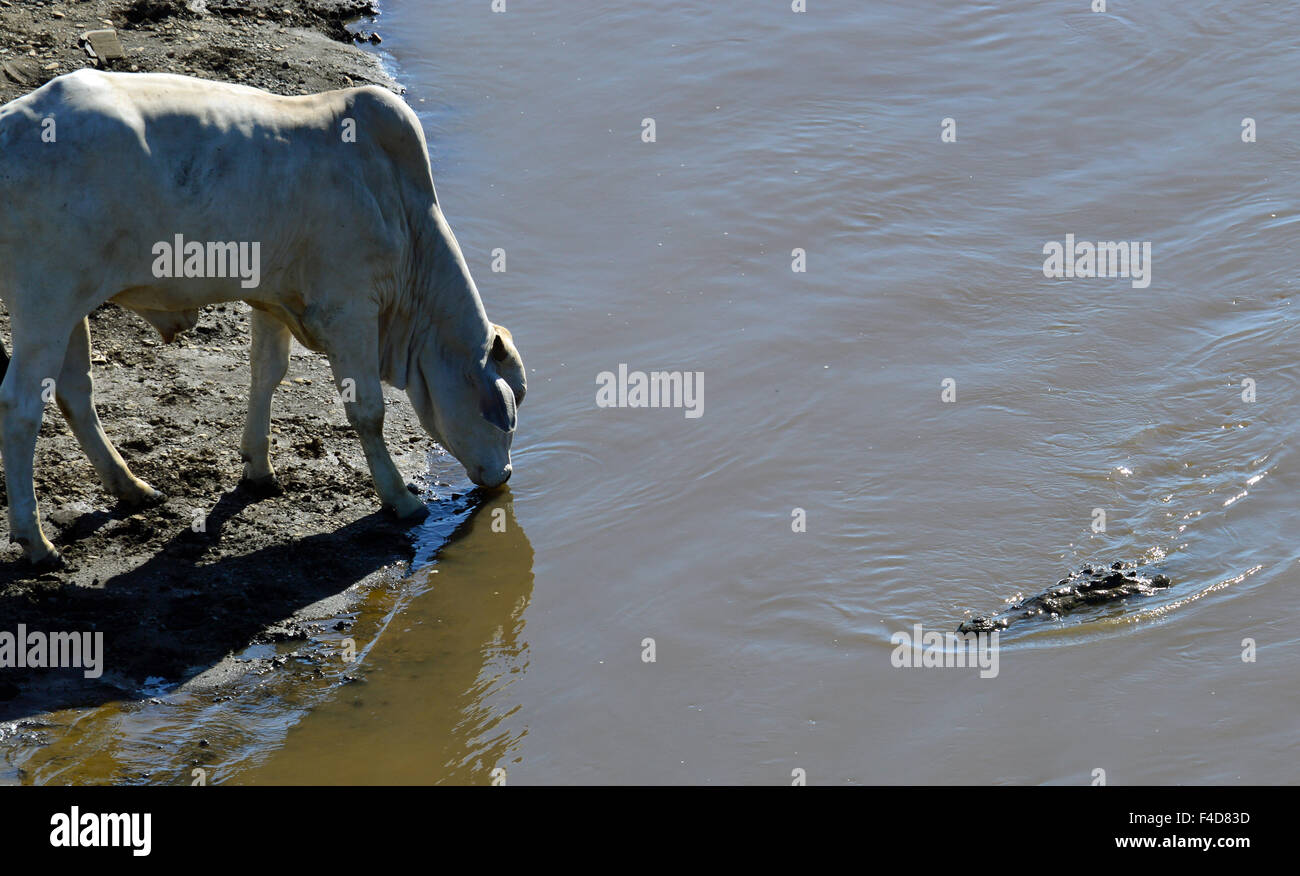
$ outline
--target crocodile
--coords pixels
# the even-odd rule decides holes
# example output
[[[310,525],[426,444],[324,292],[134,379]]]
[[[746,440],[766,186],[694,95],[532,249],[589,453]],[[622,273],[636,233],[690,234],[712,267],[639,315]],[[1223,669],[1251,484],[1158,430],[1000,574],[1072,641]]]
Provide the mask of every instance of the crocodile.
[[[1147,574],[1136,564],[1116,561],[1109,567],[1085,566],[1041,593],[1012,603],[1000,612],[974,617],[960,624],[957,631],[961,633],[979,633],[1003,630],[1018,621],[1037,617],[1052,620],[1081,607],[1117,601],[1132,596],[1147,596],[1169,587],[1172,582],[1165,574]]]

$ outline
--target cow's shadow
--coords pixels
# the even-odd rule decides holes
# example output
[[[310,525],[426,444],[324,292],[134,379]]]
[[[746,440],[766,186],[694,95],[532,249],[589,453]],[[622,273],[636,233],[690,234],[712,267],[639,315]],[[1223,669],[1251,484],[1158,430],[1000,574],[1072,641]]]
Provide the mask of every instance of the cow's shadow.
[[[225,523],[261,497],[241,487],[223,494],[206,518],[206,532],[194,533],[188,528],[165,543],[152,557],[137,567],[104,580],[101,587],[53,586],[44,588],[8,589],[0,597],[0,635],[17,632],[20,623],[30,632],[103,632],[104,672],[99,679],[88,679],[81,668],[50,669],[8,668],[0,641],[0,722],[64,708],[96,706],[108,701],[142,696],[141,688],[149,678],[181,683],[214,666],[231,653],[239,653],[269,628],[309,605],[342,593],[360,580],[392,564],[413,559],[409,528],[376,511],[329,532],[291,539],[235,556],[217,550]],[[475,493],[430,509],[447,520],[449,534],[461,531],[482,506],[482,498]],[[118,511],[86,513],[70,523],[60,541],[76,540],[120,515]],[[20,577],[19,561],[0,564],[0,582]]]

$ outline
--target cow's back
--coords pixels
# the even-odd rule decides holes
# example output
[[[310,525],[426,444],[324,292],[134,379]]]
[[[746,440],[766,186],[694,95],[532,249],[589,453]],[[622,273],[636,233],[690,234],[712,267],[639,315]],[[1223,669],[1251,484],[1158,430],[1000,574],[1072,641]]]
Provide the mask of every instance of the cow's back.
[[[101,265],[136,259],[154,243],[180,233],[190,240],[257,240],[269,265],[284,267],[367,247],[400,246],[406,214],[427,208],[434,198],[424,141],[413,112],[398,98],[373,86],[300,97],[282,97],[252,88],[166,74],[124,74],[84,70],[56,78],[30,94],[0,108],[0,202],[11,208],[0,212],[0,249],[34,239],[62,240],[70,253],[90,250]]]

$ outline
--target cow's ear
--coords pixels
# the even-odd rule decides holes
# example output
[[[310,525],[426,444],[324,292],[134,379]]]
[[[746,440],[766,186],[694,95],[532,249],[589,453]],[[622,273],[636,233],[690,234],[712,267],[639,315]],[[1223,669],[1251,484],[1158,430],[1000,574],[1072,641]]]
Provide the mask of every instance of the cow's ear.
[[[513,393],[516,406],[522,403],[526,390],[526,376],[519,352],[513,341],[512,335],[505,327],[493,324],[492,328],[494,333],[489,357],[495,363],[500,376],[504,377]]]
[[[491,352],[491,356],[493,360],[499,362],[503,361],[508,357],[509,353],[504,340],[500,328],[494,333],[494,337]]]
[[[485,386],[480,401],[480,410],[485,419],[494,426],[504,432],[512,432],[516,427],[516,406],[511,389],[503,379],[497,378],[495,382]]]

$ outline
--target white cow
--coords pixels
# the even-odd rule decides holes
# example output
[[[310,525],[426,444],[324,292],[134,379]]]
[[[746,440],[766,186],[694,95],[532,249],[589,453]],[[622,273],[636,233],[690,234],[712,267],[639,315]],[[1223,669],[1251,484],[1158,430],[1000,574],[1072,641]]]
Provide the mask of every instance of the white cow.
[[[54,380],[57,402],[108,491],[128,504],[156,501],[160,494],[133,475],[104,434],[94,408],[87,314],[109,299],[147,318],[166,339],[195,323],[200,306],[241,299],[252,308],[251,394],[241,446],[245,480],[264,483],[275,478],[269,455],[270,397],[287,370],[290,334],[310,349],[326,353],[383,503],[403,519],[428,513],[407,489],[382,440],[382,381],[406,391],[424,429],[461,461],[474,483],[493,488],[508,480],[516,411],[526,389],[523,365],[508,331],[489,322],[459,246],[437,203],[425,139],[416,115],[400,98],[372,85],[295,98],[183,76],[80,71],[54,79],[33,93],[0,107],[0,295],[9,307],[14,350],[0,389],[0,424],[12,535],[33,562],[59,562],[58,554],[41,530],[33,483],[33,456],[48,380]]]

